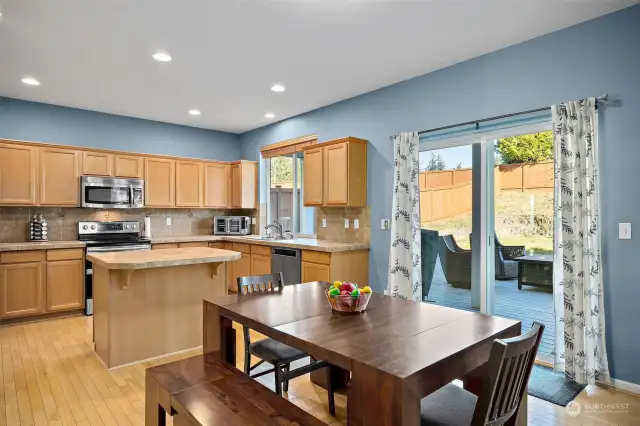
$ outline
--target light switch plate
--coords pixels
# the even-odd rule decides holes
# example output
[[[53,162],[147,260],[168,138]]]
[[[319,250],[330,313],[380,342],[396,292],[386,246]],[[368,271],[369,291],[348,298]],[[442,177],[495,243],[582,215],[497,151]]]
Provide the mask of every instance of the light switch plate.
[[[382,219],[381,224],[381,229],[384,230],[389,230],[390,228],[390,226],[389,219]]]
[[[166,224],[167,226],[171,226],[171,218],[169,217],[167,218],[166,219]]]
[[[359,221],[358,219],[354,219],[353,224],[354,229],[359,229]]]
[[[257,219],[256,217],[252,217],[251,219],[252,223],[252,225],[256,225],[257,223]]]
[[[327,223],[326,218],[322,218],[322,225],[321,223],[322,228],[326,228],[327,227]]]
[[[619,223],[619,239],[631,239],[631,223]]]
[[[349,229],[350,224],[350,220],[347,218],[345,218],[344,221],[344,225],[345,229]]]

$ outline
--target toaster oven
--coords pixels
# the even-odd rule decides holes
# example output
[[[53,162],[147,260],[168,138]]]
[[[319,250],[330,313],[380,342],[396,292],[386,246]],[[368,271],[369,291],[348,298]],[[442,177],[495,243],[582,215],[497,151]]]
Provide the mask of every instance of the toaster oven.
[[[249,235],[251,232],[251,218],[246,216],[218,216],[213,218],[213,235]]]

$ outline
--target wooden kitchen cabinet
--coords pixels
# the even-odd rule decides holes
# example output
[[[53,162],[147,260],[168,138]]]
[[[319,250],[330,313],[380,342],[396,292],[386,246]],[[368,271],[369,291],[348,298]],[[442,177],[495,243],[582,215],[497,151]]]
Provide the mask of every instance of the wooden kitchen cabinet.
[[[87,151],[82,151],[82,175],[109,176],[113,176],[113,154],[101,152]]]
[[[39,166],[40,205],[65,206],[80,206],[80,186],[81,156],[80,151],[58,148],[48,147],[44,147],[39,150],[40,163]]]
[[[366,193],[367,169],[367,141],[351,137],[339,139],[309,146],[304,148],[304,204],[310,206],[365,206],[367,202]]]
[[[323,182],[324,178],[323,173],[323,164],[324,150],[321,146],[320,148],[307,149],[304,153],[304,205],[309,206],[321,206],[323,203]]]
[[[43,263],[39,261],[33,262],[5,264],[0,265],[0,317],[4,318],[24,316],[38,314],[43,312]]]
[[[36,189],[38,158],[38,152],[36,147],[26,145],[8,144],[0,143],[0,204],[7,205],[36,205]]]
[[[201,242],[184,242],[179,244],[180,248],[189,248],[202,247],[207,248],[209,247],[209,243],[205,241]]]
[[[158,243],[156,244],[152,244],[152,250],[169,249],[179,248],[179,244],[177,243]]]
[[[140,156],[131,155],[115,154],[114,159],[115,166],[114,169],[114,176],[120,178],[143,178],[144,173],[143,166],[143,158]]]
[[[204,163],[204,207],[226,208],[229,204],[229,183],[231,170],[229,164],[217,163]]]
[[[368,285],[369,250],[360,250],[339,252],[331,253],[303,250],[301,268],[302,282],[322,281],[333,282],[337,280],[355,282],[361,287]]]
[[[226,262],[227,268],[227,284],[228,292],[235,294],[237,293],[237,280],[234,274],[234,268],[235,260],[230,262]],[[233,243],[228,242],[224,242],[221,248],[227,250],[233,251]],[[215,244],[220,244],[218,243],[212,243]]]
[[[183,161],[179,160],[175,162],[176,173],[175,196],[175,203],[176,207],[203,207],[203,166],[202,162],[196,161]]]
[[[231,179],[232,183],[231,207],[234,208],[256,208],[257,188],[257,162],[247,161],[242,160],[231,164]]]
[[[239,277],[252,276],[251,269],[251,255],[246,253],[241,253],[241,258],[233,262],[233,284],[237,293],[237,280]]]
[[[63,260],[47,262],[46,267],[46,310],[49,312],[70,310],[83,308],[85,304],[84,291],[84,260],[80,259],[74,260]]]
[[[160,158],[149,157],[145,159],[145,207],[175,207],[175,160]]]
[[[257,245],[251,245],[251,276],[262,275],[271,273],[271,247],[267,246]]]

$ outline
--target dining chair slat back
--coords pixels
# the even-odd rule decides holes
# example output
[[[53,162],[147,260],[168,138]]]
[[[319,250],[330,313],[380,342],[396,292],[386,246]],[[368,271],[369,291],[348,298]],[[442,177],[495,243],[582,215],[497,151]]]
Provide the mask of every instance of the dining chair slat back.
[[[487,379],[483,386],[483,392],[479,397],[474,414],[472,424],[477,425],[498,426],[515,422],[515,417],[527,388],[529,378],[544,329],[545,325],[535,322],[527,333],[520,336],[508,339],[496,340],[493,345],[489,359],[486,366]]]
[[[258,292],[281,291],[284,285],[282,272],[260,275],[256,276],[240,277],[237,280],[238,294],[244,295]]]

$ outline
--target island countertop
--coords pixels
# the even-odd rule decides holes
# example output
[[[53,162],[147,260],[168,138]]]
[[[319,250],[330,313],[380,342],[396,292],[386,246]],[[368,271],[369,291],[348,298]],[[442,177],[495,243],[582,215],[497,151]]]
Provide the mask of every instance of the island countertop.
[[[189,265],[208,263],[216,263],[232,261],[239,259],[242,255],[238,252],[213,248],[199,247],[192,248],[182,248],[158,250],[99,253],[95,253],[87,254],[86,259],[108,269],[116,269],[120,270],[124,269],[133,270],[176,266]]]

